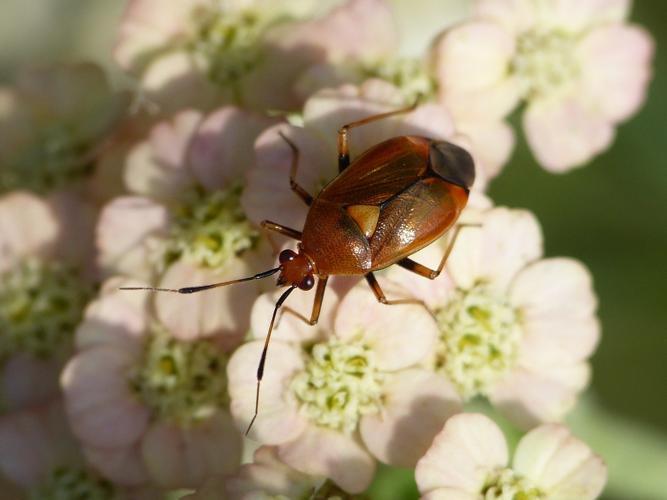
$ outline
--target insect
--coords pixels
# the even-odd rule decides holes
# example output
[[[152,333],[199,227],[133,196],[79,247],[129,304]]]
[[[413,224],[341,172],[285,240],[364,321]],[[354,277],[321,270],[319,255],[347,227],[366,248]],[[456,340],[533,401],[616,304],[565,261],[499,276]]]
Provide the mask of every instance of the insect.
[[[328,278],[333,275],[363,275],[379,302],[388,305],[421,302],[416,299],[388,300],[373,273],[394,264],[430,279],[435,279],[442,271],[461,227],[457,224],[449,244],[437,269],[431,269],[412,260],[409,256],[440,238],[453,227],[466,204],[475,175],[474,161],[467,151],[456,145],[419,136],[401,136],[388,139],[372,147],[350,162],[348,137],[350,129],[414,109],[416,103],[411,107],[375,115],[342,126],[338,132],[338,156],[339,174],[314,197],[296,182],[300,150],[280,131],[281,136],[293,152],[289,178],[290,187],[309,208],[302,232],[265,219],[261,224],[264,228],[298,241],[297,251],[283,250],[279,255],[279,266],[252,276],[225,282],[176,289],[135,287],[127,287],[123,289],[143,289],[188,294],[242,282],[265,278],[278,273],[277,286],[288,286],[275,304],[257,371],[257,385],[254,415],[246,431],[247,436],[258,414],[260,389],[271,335],[278,311],[294,289],[311,290],[317,284],[311,314],[309,319],[285,307],[312,326],[318,321]]]

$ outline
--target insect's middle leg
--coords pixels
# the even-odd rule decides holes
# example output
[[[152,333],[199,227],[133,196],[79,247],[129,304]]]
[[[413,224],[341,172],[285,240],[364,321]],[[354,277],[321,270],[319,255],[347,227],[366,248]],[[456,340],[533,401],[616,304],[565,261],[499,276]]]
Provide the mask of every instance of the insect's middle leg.
[[[267,236],[269,241],[273,249],[276,253],[280,251],[281,245],[272,238],[272,232],[275,232],[287,237],[300,241],[302,237],[302,233],[299,231],[268,220],[262,220],[260,226],[268,233]]]
[[[291,149],[293,154],[291,163],[289,179],[290,187],[304,202],[308,206],[312,205],[313,197],[305,189],[296,182],[296,175],[298,167],[299,157],[300,156],[298,146],[285,135],[281,132],[278,133]]]
[[[458,224],[455,228],[452,237],[438,266],[435,270],[421,264],[420,264],[409,258],[404,258],[397,262],[398,265],[414,273],[432,280],[440,275],[450,255],[460,231],[464,227],[478,227],[478,224]]]
[[[386,118],[396,115],[412,111],[417,107],[418,100],[411,106],[392,111],[369,116],[363,119],[348,123],[342,126],[338,132],[338,139],[337,143],[339,172],[342,172],[350,164],[349,148],[348,133],[349,129],[363,125]]]
[[[283,315],[288,313],[295,316],[311,326],[317,324],[320,314],[328,279],[328,275],[323,277],[318,277],[318,281],[311,313],[310,319],[307,318],[302,314],[286,305],[282,310]]]
[[[385,295],[377,280],[372,272],[369,273],[364,276],[379,302],[386,305],[413,304],[417,304],[426,307],[425,303],[421,300],[414,298],[400,299],[388,300]]]

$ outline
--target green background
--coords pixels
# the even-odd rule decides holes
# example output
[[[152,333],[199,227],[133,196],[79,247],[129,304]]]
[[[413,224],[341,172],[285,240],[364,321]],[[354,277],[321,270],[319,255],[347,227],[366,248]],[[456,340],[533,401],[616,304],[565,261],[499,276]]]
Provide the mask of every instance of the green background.
[[[602,341],[593,359],[593,380],[589,397],[572,419],[573,429],[609,460],[612,478],[607,499],[667,498],[667,265],[667,87],[667,61],[661,48],[665,46],[667,31],[664,15],[665,2],[656,0],[636,0],[631,20],[645,26],[656,39],[655,75],[647,102],[639,114],[617,129],[617,137],[612,147],[586,167],[563,175],[548,174],[536,164],[521,137],[505,171],[493,182],[489,193],[497,204],[531,209],[537,216],[544,230],[546,256],[571,256],[584,262],[592,271],[599,300],[599,313],[603,327]],[[123,2],[111,0],[66,0],[34,1],[4,0],[0,16],[0,81],[7,84],[21,64],[60,59],[93,58],[113,69],[108,55]],[[415,497],[412,472],[382,469],[372,491],[373,497],[389,500]],[[653,485],[647,475],[657,476]],[[117,71],[114,78],[123,81]]]

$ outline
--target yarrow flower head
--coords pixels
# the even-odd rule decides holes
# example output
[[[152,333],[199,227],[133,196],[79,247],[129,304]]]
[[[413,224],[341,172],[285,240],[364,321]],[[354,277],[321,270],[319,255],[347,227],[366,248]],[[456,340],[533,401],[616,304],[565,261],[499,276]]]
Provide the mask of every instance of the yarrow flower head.
[[[435,439],[429,450],[419,461],[416,468],[416,481],[423,500],[443,500],[464,498],[544,500],[570,498],[584,500],[593,500],[599,496],[606,481],[607,471],[603,460],[591,451],[587,445],[573,436],[566,427],[555,424],[543,425],[524,435],[517,447],[510,467],[507,444],[501,431],[494,422],[484,415],[463,413],[450,418]]]
[[[68,187],[90,177],[94,170],[96,158],[123,115],[129,100],[125,93],[113,91],[100,68],[92,64],[82,63],[27,69],[19,76],[15,87],[0,87],[0,194],[13,190],[26,190],[43,195]]]
[[[459,119],[472,122],[504,117],[523,101],[527,105],[523,117],[523,129],[538,162],[550,171],[562,172],[584,164],[609,147],[613,139],[615,126],[635,113],[644,101],[651,70],[650,66],[653,54],[653,40],[642,28],[625,24],[630,6],[630,0],[585,0],[580,2],[521,0],[510,2],[502,0],[476,0],[474,19],[448,30],[434,50],[442,99]]]
[[[286,2],[259,0],[236,2],[219,2],[212,0],[189,0],[171,3],[167,8],[157,0],[134,0],[129,3],[122,21],[115,49],[115,57],[121,66],[140,77],[143,91],[166,112],[182,109],[186,106],[207,109],[224,102],[259,110],[297,110],[302,102],[293,89],[296,78],[311,65],[328,60],[338,60],[348,56],[357,59],[369,53],[368,46],[376,47],[385,38],[375,36],[383,33],[382,20],[375,15],[385,7],[380,0],[351,0],[346,8],[342,7],[316,20],[302,19],[318,11],[315,2],[297,0]],[[352,24],[343,22],[349,10],[356,14],[355,22],[364,24],[365,30],[353,29]]]
[[[229,473],[240,464],[241,440],[228,413],[226,365],[227,357],[225,344],[214,339],[201,339],[189,342],[180,340],[153,316],[146,293],[127,293],[117,289],[123,282],[117,278],[106,283],[99,298],[91,304],[77,333],[78,352],[68,363],[61,378],[67,412],[73,432],[81,442],[86,458],[106,477],[116,483],[127,486],[153,485],[162,488],[195,487],[210,476]]]
[[[599,336],[599,324],[595,315],[596,301],[589,272],[579,262],[565,258],[542,259],[542,238],[537,221],[528,211],[494,208],[481,213],[481,227],[466,227],[461,230],[445,268],[446,275],[429,282],[402,270],[390,271],[391,278],[403,284],[425,302],[434,313],[440,329],[439,341],[430,362],[434,370],[447,376],[466,400],[484,395],[518,425],[528,428],[543,422],[560,420],[573,405],[577,395],[588,383],[589,369],[587,359],[596,347]],[[442,254],[443,249],[434,244],[424,255]]]
[[[317,327],[298,326],[299,319],[286,311],[272,337],[264,375],[258,415],[250,434],[262,443],[276,446],[278,459],[302,473],[329,478],[350,494],[361,492],[370,484],[375,467],[375,458],[394,465],[413,466],[448,415],[460,410],[460,400],[446,378],[419,367],[432,347],[437,333],[437,326],[432,317],[419,305],[406,305],[400,309],[379,304],[364,282],[344,294],[341,302],[330,292]],[[246,426],[254,412],[256,379],[255,370],[263,345],[263,340],[256,340],[241,346],[231,357],[228,370],[232,413],[240,426]],[[273,294],[261,296],[253,309],[253,334],[261,339],[271,315]],[[303,315],[310,302],[309,297],[304,294],[291,297],[290,305]],[[386,284],[388,293],[398,292]]]
[[[75,329],[83,315],[84,308],[94,291],[86,262],[76,257],[77,252],[70,249],[78,243],[68,239],[61,221],[50,203],[34,195],[23,192],[14,192],[0,197],[0,293],[0,379],[3,390],[0,394],[0,411],[16,409],[48,400],[57,394],[57,374],[64,360],[71,351]]]
[[[226,106],[206,116],[194,111],[184,111],[155,125],[146,140],[135,145],[129,154],[124,174],[125,185],[134,194],[115,198],[103,208],[97,230],[97,242],[100,266],[108,274],[120,273],[149,281],[160,281],[160,286],[171,288],[223,281],[250,274],[269,264],[269,256],[258,227],[248,220],[240,202],[244,186],[244,171],[252,162],[252,143],[259,132],[277,121]],[[171,330],[191,338],[225,332],[238,336],[244,335],[247,325],[247,312],[257,293],[252,285],[238,289],[220,288],[209,293],[186,296],[163,294],[155,297],[159,318]]]

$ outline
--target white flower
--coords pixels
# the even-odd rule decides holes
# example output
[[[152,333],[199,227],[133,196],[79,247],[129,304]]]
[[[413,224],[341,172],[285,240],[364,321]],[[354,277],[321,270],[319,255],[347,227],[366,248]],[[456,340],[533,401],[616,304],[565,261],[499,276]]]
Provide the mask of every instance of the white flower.
[[[444,276],[429,281],[400,269],[390,271],[392,279],[400,282],[427,303],[436,316],[440,329],[440,341],[431,362],[434,370],[448,375],[466,400],[482,394],[518,425],[529,428],[539,423],[560,420],[573,405],[579,392],[587,385],[589,378],[588,358],[596,347],[599,336],[599,323],[595,315],[596,301],[588,270],[577,261],[565,258],[542,259],[542,237],[538,223],[529,211],[494,208],[482,215],[482,227],[468,227],[461,231],[446,266]],[[434,244],[427,253],[442,255],[443,249]]]
[[[453,112],[458,121],[473,122],[505,117],[522,101],[527,102],[523,125],[528,141],[540,164],[550,171],[561,172],[582,165],[609,147],[613,139],[615,125],[633,115],[643,102],[651,72],[650,64],[653,54],[653,40],[641,27],[624,24],[630,5],[630,0],[583,0],[576,2],[565,0],[476,0],[476,16],[470,21],[450,30],[441,39],[434,53],[442,99]]]
[[[325,301],[318,326],[300,330],[290,327],[297,319],[284,315],[270,345],[263,381],[258,415],[250,434],[264,444],[275,445],[280,460],[306,474],[330,478],[347,492],[358,493],[368,488],[375,469],[375,457],[392,464],[409,467],[414,465],[446,418],[460,409],[460,401],[446,378],[418,367],[432,348],[438,331],[434,319],[418,305],[390,306],[379,304],[364,282],[345,294],[338,308]],[[230,359],[228,371],[232,413],[240,426],[246,426],[254,413],[256,380],[254,376],[264,341],[256,340],[241,346]],[[265,333],[272,309],[267,299],[258,303],[253,311],[253,325],[260,324],[262,328],[254,334],[260,338]],[[299,312],[304,313],[313,298],[303,294],[290,297]],[[333,288],[327,292],[330,301],[337,299]],[[395,295],[399,291],[388,288]]]
[[[543,425],[526,434],[519,443],[510,467],[507,444],[501,431],[493,421],[481,414],[460,414],[450,418],[436,438],[428,451],[419,461],[416,468],[416,480],[423,500],[509,500],[513,499],[538,500],[591,500],[598,497],[606,481],[607,471],[603,460],[591,451],[587,445],[573,436],[567,428],[556,424]]]
[[[80,441],[86,458],[106,477],[116,483],[128,486],[156,486],[164,488],[197,487],[209,476],[231,473],[240,463],[241,439],[227,410],[226,346],[212,338],[188,342],[180,340],[155,320],[144,292],[130,293],[118,290],[119,286],[130,284],[118,279],[112,279],[105,284],[99,298],[91,303],[77,332],[78,353],[70,359],[61,376],[66,409],[73,432]]]

